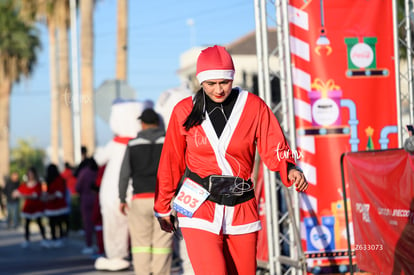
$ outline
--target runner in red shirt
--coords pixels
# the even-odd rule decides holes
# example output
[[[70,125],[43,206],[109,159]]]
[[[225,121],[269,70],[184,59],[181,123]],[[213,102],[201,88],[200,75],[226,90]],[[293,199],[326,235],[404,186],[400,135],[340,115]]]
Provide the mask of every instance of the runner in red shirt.
[[[178,219],[186,244],[190,260],[193,266],[195,274],[227,274],[252,275],[256,273],[256,258],[257,232],[261,228],[254,191],[254,184],[250,179],[254,164],[256,149],[269,169],[279,172],[283,183],[287,186],[295,185],[299,192],[307,189],[308,184],[302,172],[296,167],[292,153],[275,116],[262,99],[253,94],[238,88],[233,88],[234,65],[231,57],[224,47],[214,46],[202,51],[197,62],[197,77],[202,87],[193,98],[186,98],[176,105],[171,116],[159,165],[154,208],[162,229],[171,233],[174,229],[171,217],[171,201],[178,212]]]

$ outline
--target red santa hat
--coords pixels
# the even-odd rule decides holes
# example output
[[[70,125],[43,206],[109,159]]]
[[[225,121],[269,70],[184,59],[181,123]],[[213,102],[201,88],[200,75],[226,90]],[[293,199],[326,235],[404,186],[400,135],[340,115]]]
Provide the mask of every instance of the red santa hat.
[[[231,56],[224,47],[215,45],[215,46],[204,49],[200,54],[198,58],[197,63],[196,76],[200,84],[205,80],[214,79],[228,79],[233,80],[234,75],[235,71],[233,61]]]

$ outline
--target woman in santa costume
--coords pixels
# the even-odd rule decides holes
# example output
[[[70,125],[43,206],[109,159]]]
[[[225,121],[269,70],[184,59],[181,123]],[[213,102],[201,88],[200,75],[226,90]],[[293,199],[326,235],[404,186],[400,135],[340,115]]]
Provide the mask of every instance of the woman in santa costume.
[[[291,151],[278,122],[275,116],[263,100],[251,93],[232,87],[235,70],[231,56],[224,47],[215,46],[204,49],[197,59],[197,78],[202,87],[195,96],[184,99],[175,106],[169,123],[159,166],[154,210],[163,230],[171,233],[174,229],[174,224],[171,218],[171,203],[178,214],[178,219],[187,247],[188,252],[195,274],[241,274],[252,275],[256,273],[256,257],[257,233],[261,228],[254,191],[254,185],[249,178],[253,170],[256,148],[262,159],[269,169],[279,172],[283,183],[287,186],[295,185],[299,192],[307,189],[308,184],[302,172],[296,167]]]
[[[40,232],[42,237],[41,246],[45,247],[49,246],[47,242],[45,233],[45,229],[42,223],[42,218],[44,215],[45,205],[42,196],[42,188],[41,183],[38,177],[37,171],[34,167],[30,167],[27,172],[27,181],[21,184],[17,190],[13,194],[14,197],[19,197],[24,199],[23,209],[22,207],[21,215],[25,220],[25,242],[21,244],[23,248],[28,247],[30,240],[30,221],[35,220],[39,227]]]
[[[50,164],[47,168],[46,180],[47,186],[47,191],[45,195],[46,200],[45,213],[49,220],[49,223],[52,240],[51,245],[53,247],[61,247],[63,244],[63,238],[65,237],[67,228],[64,228],[65,216],[69,213],[69,208],[66,199],[66,184],[58,169],[58,167],[54,164]]]

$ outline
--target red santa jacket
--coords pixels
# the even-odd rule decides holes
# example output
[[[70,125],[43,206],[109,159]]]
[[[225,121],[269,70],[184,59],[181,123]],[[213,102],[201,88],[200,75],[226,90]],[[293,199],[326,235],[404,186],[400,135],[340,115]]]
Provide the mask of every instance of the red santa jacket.
[[[65,180],[60,176],[53,180],[47,187],[47,194],[49,198],[46,203],[45,215],[50,216],[58,216],[69,212],[69,208],[67,204],[66,197],[66,187]]]
[[[176,105],[171,116],[159,165],[157,180],[157,186],[154,209],[156,216],[168,216],[171,211],[171,202],[186,167],[201,177],[212,175],[230,175],[248,179],[252,173],[255,158],[256,148],[262,159],[269,169],[280,172],[283,183],[287,186],[291,185],[287,178],[287,162],[295,163],[293,157],[276,117],[262,99],[251,93],[239,90],[239,94],[233,109],[220,138],[216,134],[208,115],[201,125],[193,127],[187,132],[182,125],[191,111],[193,105],[191,97],[184,99]],[[235,234],[254,232],[261,229],[258,215],[256,198],[232,207],[220,205],[206,200],[191,218],[178,214],[180,227],[189,227],[207,230],[214,233]]]
[[[44,203],[41,199],[42,191],[41,183],[39,182],[35,185],[30,187],[25,183],[21,184],[18,189],[19,193],[30,198],[25,198],[23,206],[21,213],[22,217],[32,219],[38,218],[43,216],[45,207]]]

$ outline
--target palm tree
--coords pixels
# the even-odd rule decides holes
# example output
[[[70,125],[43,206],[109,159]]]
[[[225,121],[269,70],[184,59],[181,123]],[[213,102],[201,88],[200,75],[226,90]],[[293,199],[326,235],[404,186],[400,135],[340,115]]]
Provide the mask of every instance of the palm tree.
[[[128,21],[128,15],[127,8],[128,0],[118,0],[118,4],[117,31],[117,49],[116,80],[122,80],[126,81],[127,77],[127,46],[128,42],[127,39],[128,33],[127,29]]]
[[[69,41],[68,32],[70,17],[69,1],[59,0],[55,0],[53,11],[55,15],[57,31],[58,59],[58,64],[59,68],[58,73],[58,86],[60,118],[59,117],[60,125],[60,129],[63,151],[63,157],[65,162],[74,163],[73,125],[72,112],[72,96],[70,80],[69,61]]]
[[[22,11],[28,18],[45,20],[49,31],[51,98],[51,160],[57,164],[59,161],[58,153],[59,145],[59,123],[66,126],[61,127],[65,161],[68,161],[72,163],[73,151],[72,127],[67,127],[67,125],[72,125],[72,118],[70,109],[72,100],[69,82],[69,67],[68,59],[69,55],[67,30],[69,22],[69,1],[65,0],[19,0],[22,6]],[[95,148],[94,105],[93,70],[93,12],[95,0],[79,0],[81,13],[81,82],[82,84],[81,89],[82,93],[81,100],[82,106],[81,111],[82,144],[87,146],[88,149],[93,152]],[[59,51],[56,50],[56,42],[58,38]],[[59,37],[56,37],[57,29]],[[59,62],[55,61],[58,57]],[[61,68],[60,72],[57,68]]]
[[[95,138],[94,115],[94,89],[93,85],[94,79],[93,69],[94,53],[94,31],[93,20],[94,0],[80,0],[81,22],[81,35],[80,39],[81,63],[81,91],[82,95],[81,100],[82,105],[81,112],[81,127],[82,131],[81,136],[81,143],[86,146],[90,152],[94,152],[95,148]]]
[[[49,38],[49,51],[50,73],[49,71],[50,76],[51,110],[50,109],[51,117],[50,115],[51,123],[50,129],[51,133],[51,137],[50,141],[51,153],[50,158],[52,163],[59,163],[59,103],[58,82],[56,70],[57,66],[56,37],[56,28],[54,20],[49,20],[48,26]]]
[[[64,158],[72,164],[74,155],[73,150],[73,144],[71,104],[71,95],[69,81],[69,65],[68,60],[69,56],[67,28],[69,23],[69,5],[67,0],[16,0],[20,15],[24,20],[33,24],[38,20],[46,23],[49,33],[50,80],[51,98],[51,161],[55,163],[59,163],[59,130],[61,130],[62,141],[64,149]],[[58,52],[56,47],[60,45],[59,49],[63,49],[63,52]],[[59,26],[60,39],[56,36]]]
[[[18,12],[11,0],[0,2],[0,177],[1,182],[4,176],[9,173],[9,155],[10,151],[9,142],[9,113],[10,97],[13,84],[19,81],[22,76],[29,76],[32,72],[37,59],[37,50],[40,49],[40,40],[35,28],[31,25],[26,23],[18,16]]]
[[[50,146],[51,149],[50,158],[51,163],[59,163],[59,96],[58,92],[57,65],[56,36],[56,25],[53,10],[54,5],[53,4],[54,0],[35,0],[37,1],[29,0],[22,0],[20,3],[22,8],[20,13],[23,17],[30,22],[39,19],[46,22],[49,34],[49,56],[50,68],[49,72],[50,76],[50,90],[51,106],[50,115],[51,120],[50,129],[51,127]]]

